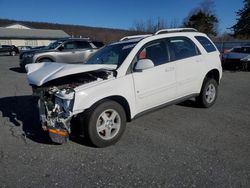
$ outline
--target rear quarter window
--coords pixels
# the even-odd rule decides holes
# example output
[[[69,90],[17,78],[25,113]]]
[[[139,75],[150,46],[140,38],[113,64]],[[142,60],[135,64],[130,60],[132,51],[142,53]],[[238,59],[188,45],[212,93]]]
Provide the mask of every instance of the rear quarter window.
[[[104,46],[104,43],[96,41],[91,42],[98,48],[100,48]]]
[[[186,37],[172,37],[168,39],[169,43],[171,57],[171,61],[173,60],[177,60],[192,57],[198,55],[200,55],[200,52],[197,47],[194,43],[193,41]]]
[[[195,37],[198,41],[204,48],[208,53],[212,52],[217,51],[215,46],[214,45],[210,40],[205,37],[201,36],[195,36]]]

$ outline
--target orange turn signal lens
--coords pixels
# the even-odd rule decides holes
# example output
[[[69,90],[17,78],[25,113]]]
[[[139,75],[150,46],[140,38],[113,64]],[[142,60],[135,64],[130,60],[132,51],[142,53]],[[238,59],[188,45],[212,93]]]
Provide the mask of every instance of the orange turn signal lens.
[[[65,132],[53,129],[48,129],[49,132],[63,136],[67,136],[68,135],[67,132]]]

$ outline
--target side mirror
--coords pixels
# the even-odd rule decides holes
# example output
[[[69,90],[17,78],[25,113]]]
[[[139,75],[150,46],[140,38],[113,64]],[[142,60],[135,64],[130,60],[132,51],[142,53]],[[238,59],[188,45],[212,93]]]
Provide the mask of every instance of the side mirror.
[[[154,62],[153,64],[152,60],[148,59],[143,59],[139,60],[136,64],[135,69],[136,72],[140,72],[146,69],[149,69],[154,67]]]

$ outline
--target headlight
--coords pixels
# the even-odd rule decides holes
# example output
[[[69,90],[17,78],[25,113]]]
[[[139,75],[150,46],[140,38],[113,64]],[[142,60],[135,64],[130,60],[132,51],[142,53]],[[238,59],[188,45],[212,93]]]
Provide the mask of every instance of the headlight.
[[[74,103],[73,99],[69,100],[71,99],[62,99],[58,97],[55,97],[55,105],[58,105],[59,109],[60,107],[60,111],[63,110],[63,111],[67,117],[68,116],[69,116],[73,108],[73,101]]]
[[[69,114],[73,107],[74,99],[74,90],[68,89],[64,89],[60,91],[59,91],[56,93],[55,94],[56,98],[55,96],[55,104],[58,104],[61,108],[62,106],[62,108],[66,114]]]

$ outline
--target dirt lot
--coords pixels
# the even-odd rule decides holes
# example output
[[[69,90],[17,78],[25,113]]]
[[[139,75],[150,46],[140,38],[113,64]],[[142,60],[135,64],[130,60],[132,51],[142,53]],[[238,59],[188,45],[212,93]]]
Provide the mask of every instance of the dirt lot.
[[[244,187],[250,187],[250,72],[224,72],[216,105],[209,109],[201,109],[196,107],[190,102],[168,107],[137,119],[128,125],[123,137],[116,145],[101,149],[91,147],[82,139],[74,139],[63,145],[53,145],[39,127],[37,110],[33,107],[33,100],[31,96],[31,89],[26,82],[26,76],[18,67],[18,57],[0,56],[0,181],[0,187],[138,187]]]

